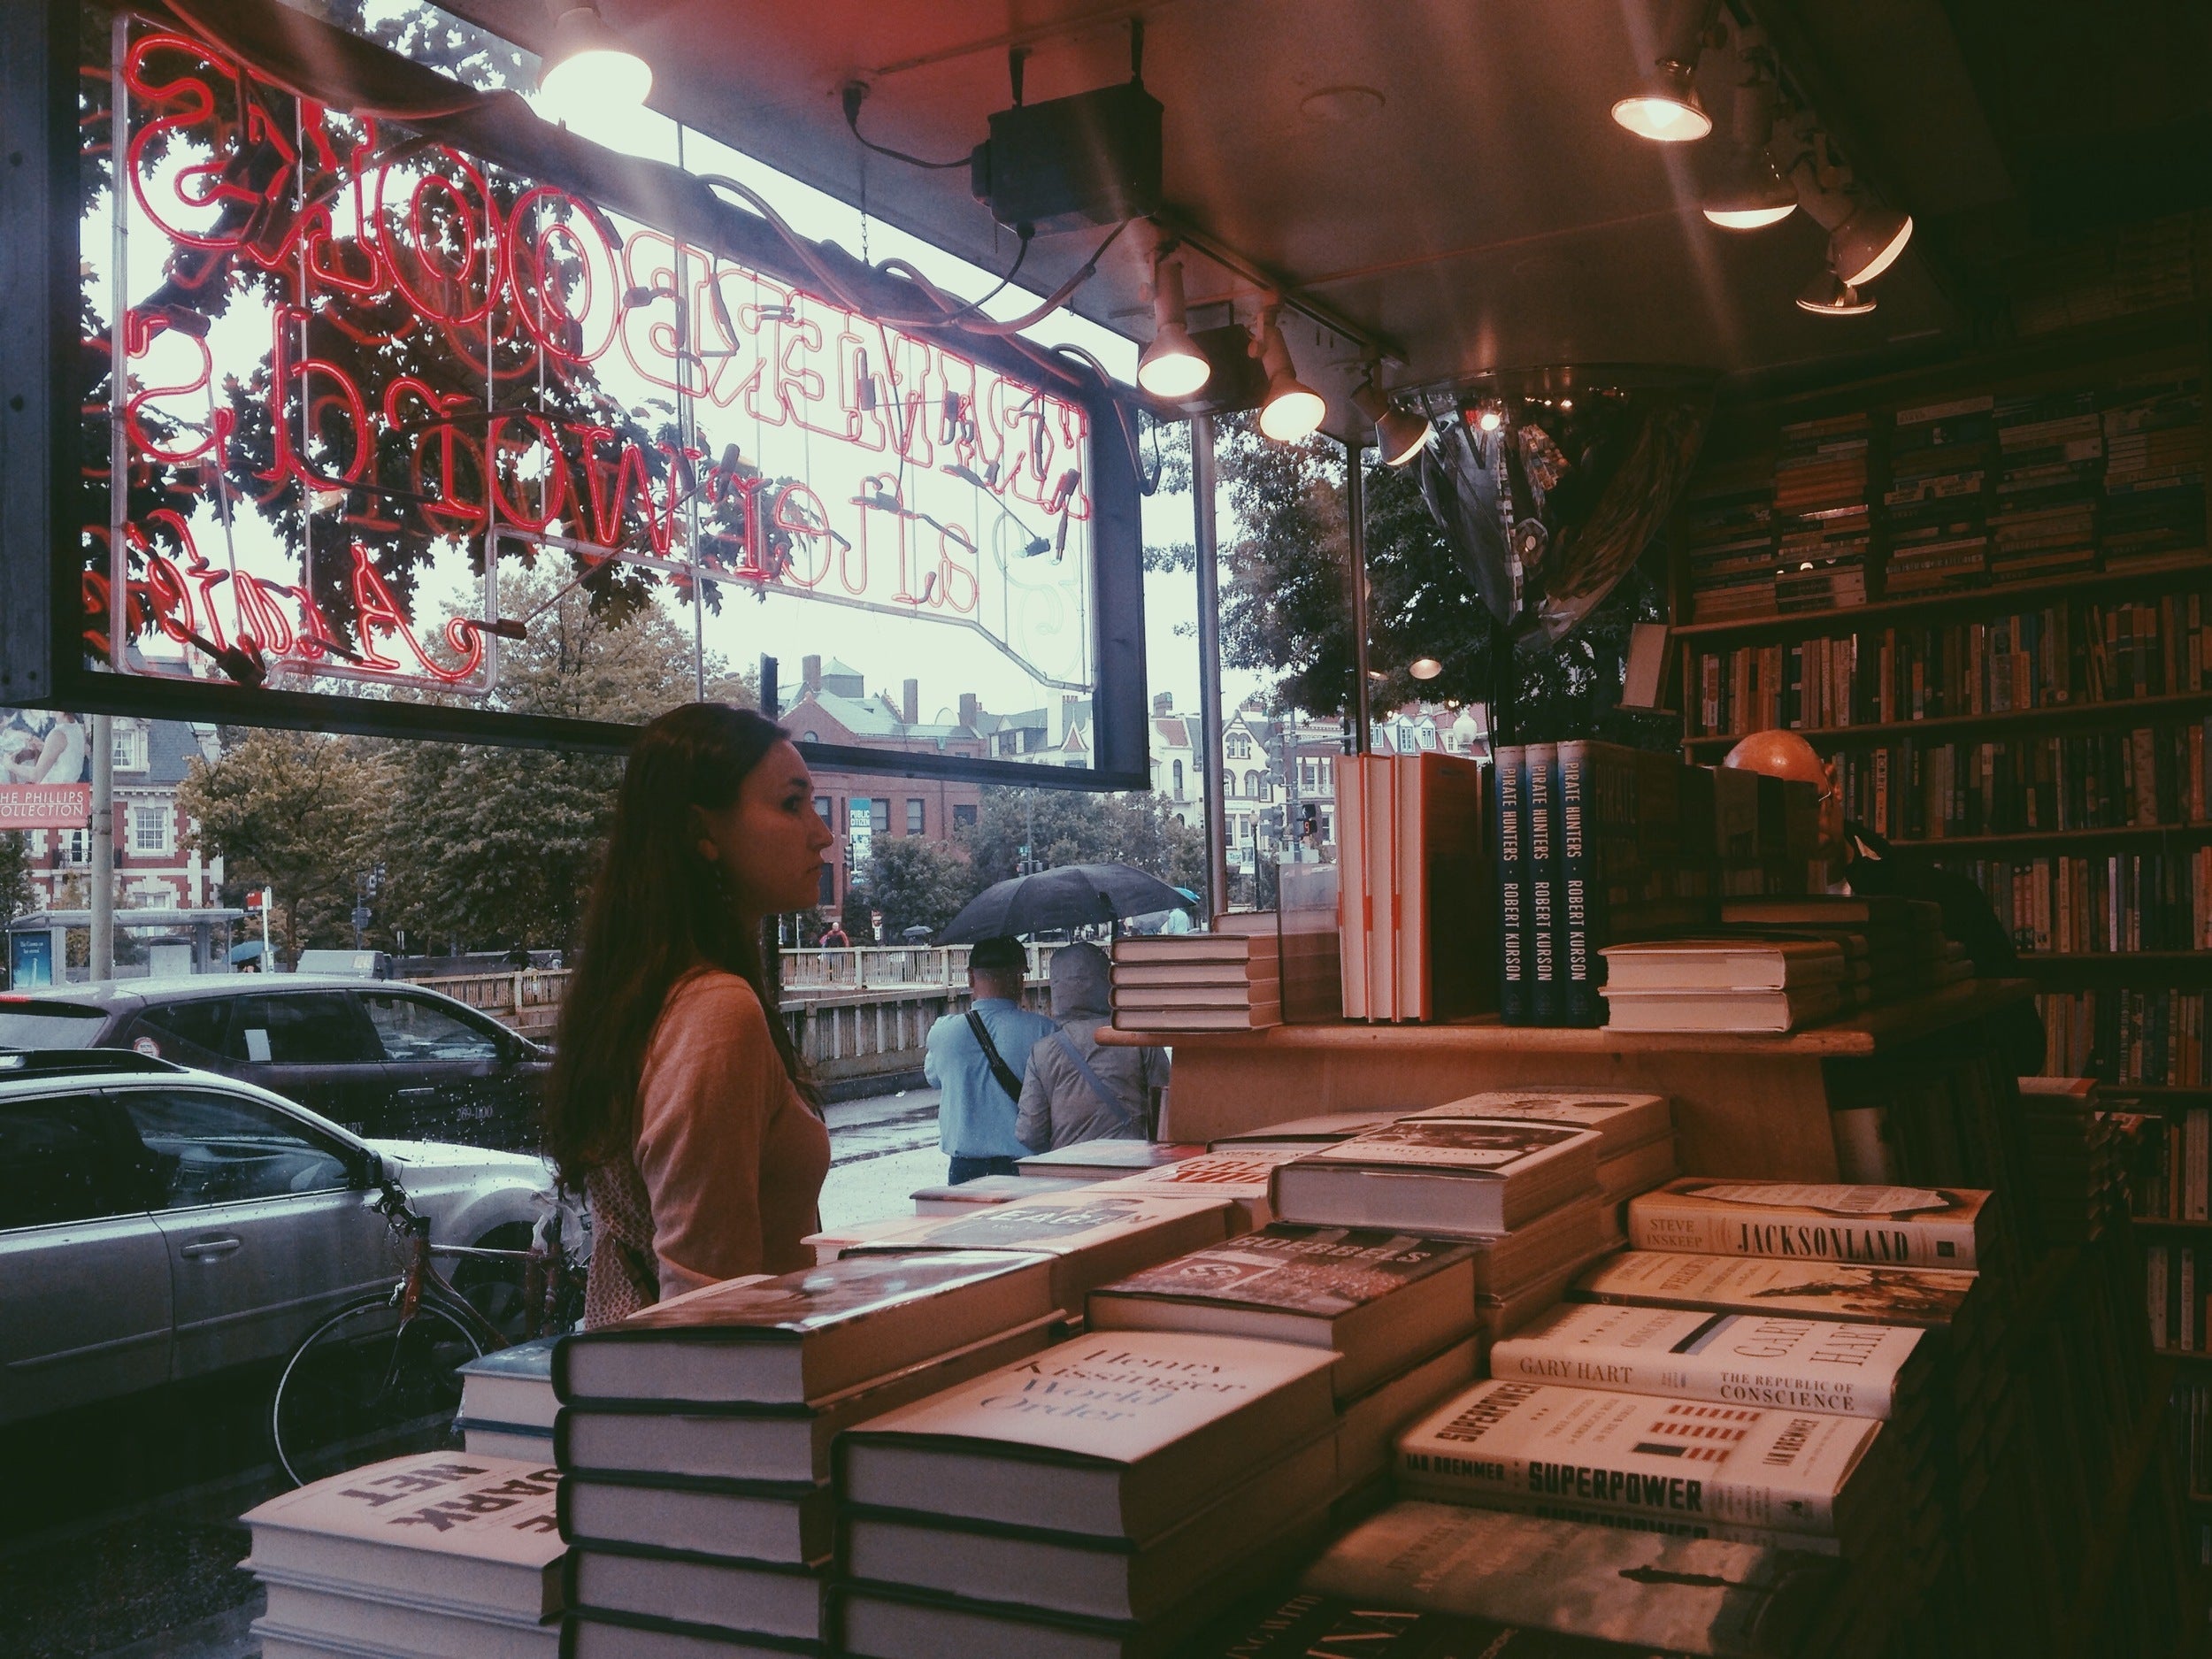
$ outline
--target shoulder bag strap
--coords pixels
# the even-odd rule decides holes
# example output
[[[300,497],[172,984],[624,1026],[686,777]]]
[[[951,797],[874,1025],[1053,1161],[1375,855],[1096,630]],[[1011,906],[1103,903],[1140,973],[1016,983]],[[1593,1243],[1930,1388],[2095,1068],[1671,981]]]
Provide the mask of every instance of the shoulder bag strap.
[[[1053,1039],[1080,1074],[1100,1104],[1110,1113],[1120,1114],[1125,1111],[1124,1104],[1111,1093],[1063,1031],[1056,1030],[1052,1034]]]
[[[1021,1080],[1002,1058],[990,1035],[979,1011],[971,1009],[964,1017],[980,1048],[994,1078],[1004,1092],[1018,1103],[1021,1094]]]

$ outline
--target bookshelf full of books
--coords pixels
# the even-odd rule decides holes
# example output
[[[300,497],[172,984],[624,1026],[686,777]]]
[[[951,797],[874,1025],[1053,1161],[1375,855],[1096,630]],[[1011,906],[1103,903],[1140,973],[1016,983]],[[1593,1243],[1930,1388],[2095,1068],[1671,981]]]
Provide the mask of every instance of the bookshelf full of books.
[[[2125,327],[1737,411],[1681,521],[1677,631],[1687,756],[1714,761],[1747,732],[1793,728],[1832,760],[1846,819],[1975,882],[2037,984],[2049,1078],[2095,1079],[2085,1134],[2068,1133],[2069,1156],[2124,1172],[2140,1238],[2141,1294],[2157,1347],[2181,1366],[2190,1502],[2207,1564],[2212,1564],[2212,1498],[2197,1471],[2212,1463],[2207,1297],[2212,1296],[2212,1060],[2205,1052],[2206,995],[2212,988],[2212,805],[2205,774],[2212,715],[2212,560],[2208,560],[2206,342],[2200,319]],[[1781,576],[1790,486],[1809,445],[1827,447],[1829,477],[1842,478],[1853,415],[1868,419],[1870,550],[1867,590],[1809,603]],[[1747,504],[1763,480],[1768,518]],[[1755,565],[1763,534],[1772,549],[1765,572]]]

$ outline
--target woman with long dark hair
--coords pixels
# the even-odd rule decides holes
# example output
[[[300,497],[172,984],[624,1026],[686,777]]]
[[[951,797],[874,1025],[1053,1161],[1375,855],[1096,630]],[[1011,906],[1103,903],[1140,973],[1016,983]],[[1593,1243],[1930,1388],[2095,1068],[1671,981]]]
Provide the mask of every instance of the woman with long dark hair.
[[[781,728],[758,713],[719,704],[691,703],[657,718],[644,729],[629,757],[604,859],[587,913],[580,958],[565,995],[545,1107],[547,1144],[565,1183],[588,1193],[595,1231],[584,1322],[591,1329],[695,1286],[746,1273],[787,1271],[812,1263],[803,1239],[816,1228],[816,1201],[829,1163],[829,1140],[763,973],[759,933],[764,917],[815,904],[830,831],[814,808],[812,777]]]

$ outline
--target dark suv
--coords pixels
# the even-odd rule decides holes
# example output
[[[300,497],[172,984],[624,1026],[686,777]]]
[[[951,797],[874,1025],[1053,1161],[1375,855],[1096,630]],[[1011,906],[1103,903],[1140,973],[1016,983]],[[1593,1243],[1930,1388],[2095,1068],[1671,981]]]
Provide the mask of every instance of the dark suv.
[[[311,975],[250,975],[110,981],[0,995],[0,1048],[123,1048],[250,1081],[303,1104],[357,1133],[388,1138],[438,1140],[511,1148],[535,1148],[540,1096],[550,1053],[451,997],[406,984]]]

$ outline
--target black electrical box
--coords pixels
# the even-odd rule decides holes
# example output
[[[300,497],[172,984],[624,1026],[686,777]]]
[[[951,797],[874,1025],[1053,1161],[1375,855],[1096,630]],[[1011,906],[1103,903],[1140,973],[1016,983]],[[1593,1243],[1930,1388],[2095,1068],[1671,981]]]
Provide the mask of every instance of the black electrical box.
[[[1162,203],[1163,105],[1134,81],[1052,100],[1013,107],[990,116],[988,140],[972,152],[972,194],[989,205],[995,220],[1010,227],[1029,225],[1038,234],[1114,224],[1158,211]]]

